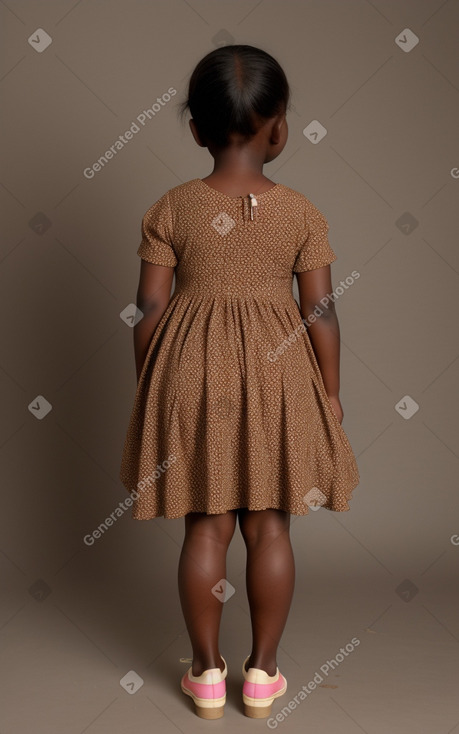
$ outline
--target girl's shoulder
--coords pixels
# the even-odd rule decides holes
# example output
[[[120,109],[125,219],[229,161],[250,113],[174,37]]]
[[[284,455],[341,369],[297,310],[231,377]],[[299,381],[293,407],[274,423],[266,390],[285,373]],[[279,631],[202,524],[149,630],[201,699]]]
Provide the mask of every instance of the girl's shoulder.
[[[316,205],[303,193],[284,184],[280,184],[282,188],[285,198],[290,200],[294,204],[298,205],[304,209],[314,211],[318,211]]]

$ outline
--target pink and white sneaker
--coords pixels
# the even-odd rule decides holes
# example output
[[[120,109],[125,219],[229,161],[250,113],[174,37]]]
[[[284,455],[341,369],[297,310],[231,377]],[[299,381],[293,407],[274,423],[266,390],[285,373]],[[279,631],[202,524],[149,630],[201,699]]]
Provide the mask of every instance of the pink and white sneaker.
[[[244,661],[242,668],[244,679],[242,695],[245,715],[252,718],[262,718],[270,716],[273,700],[285,693],[287,689],[287,681],[277,667],[276,672],[273,676],[269,676],[264,670],[251,667],[247,672],[245,668],[246,663],[250,656],[250,654]]]
[[[225,659],[221,656],[224,663],[224,670],[222,671],[218,668],[207,669],[199,676],[192,675],[192,665],[183,676],[181,680],[181,690],[193,699],[195,706],[195,711],[198,716],[205,719],[216,719],[222,717],[224,712],[224,705],[226,701],[226,687],[227,665]]]

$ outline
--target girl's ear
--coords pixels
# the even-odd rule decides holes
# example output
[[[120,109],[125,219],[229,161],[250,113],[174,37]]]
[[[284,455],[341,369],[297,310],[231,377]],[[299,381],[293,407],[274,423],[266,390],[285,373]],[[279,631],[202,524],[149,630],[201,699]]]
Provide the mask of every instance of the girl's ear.
[[[271,131],[271,143],[277,144],[281,138],[282,130],[282,126],[286,124],[286,117],[285,112],[284,114],[278,115],[275,119],[272,126]]]
[[[202,141],[193,118],[189,120],[189,125],[194,138],[197,144],[201,147],[207,147],[203,141]]]

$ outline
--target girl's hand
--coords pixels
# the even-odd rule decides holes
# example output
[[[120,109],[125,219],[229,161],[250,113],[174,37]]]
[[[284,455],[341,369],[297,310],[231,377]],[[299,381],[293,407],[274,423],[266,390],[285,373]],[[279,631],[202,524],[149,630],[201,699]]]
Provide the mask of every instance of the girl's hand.
[[[328,396],[333,409],[337,417],[340,424],[342,423],[343,417],[343,410],[338,396]]]

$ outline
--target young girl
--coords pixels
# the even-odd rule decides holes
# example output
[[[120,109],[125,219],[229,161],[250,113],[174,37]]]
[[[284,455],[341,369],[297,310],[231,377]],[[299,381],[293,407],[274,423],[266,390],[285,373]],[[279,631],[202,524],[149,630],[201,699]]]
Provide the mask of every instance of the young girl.
[[[141,266],[137,305],[143,315],[133,328],[138,384],[124,448],[120,477],[132,497],[134,520],[184,517],[185,535],[178,571],[179,594],[193,653],[192,664],[181,680],[181,690],[193,698],[196,713],[205,718],[221,717],[226,697],[226,662],[219,652],[219,626],[223,604],[236,590],[226,580],[226,553],[238,520],[247,551],[246,581],[253,637],[251,652],[242,665],[244,714],[253,717],[269,717],[273,700],[286,692],[287,682],[277,666],[276,654],[293,596],[295,569],[289,533],[290,514],[307,515],[308,508],[347,511],[351,493],[360,481],[356,460],[342,425],[343,413],[339,397],[339,328],[331,293],[330,264],[337,259],[327,239],[328,220],[305,195],[264,176],[262,167],[282,153],[288,137],[286,116],[290,92],[284,72],[272,55],[248,45],[231,45],[209,52],[193,70],[182,112],[190,109],[190,128],[197,145],[207,148],[215,162],[212,174],[173,187],[149,208],[142,219]],[[298,279],[300,307],[292,295],[293,272]],[[177,280],[172,298],[171,289],[174,271]]]

